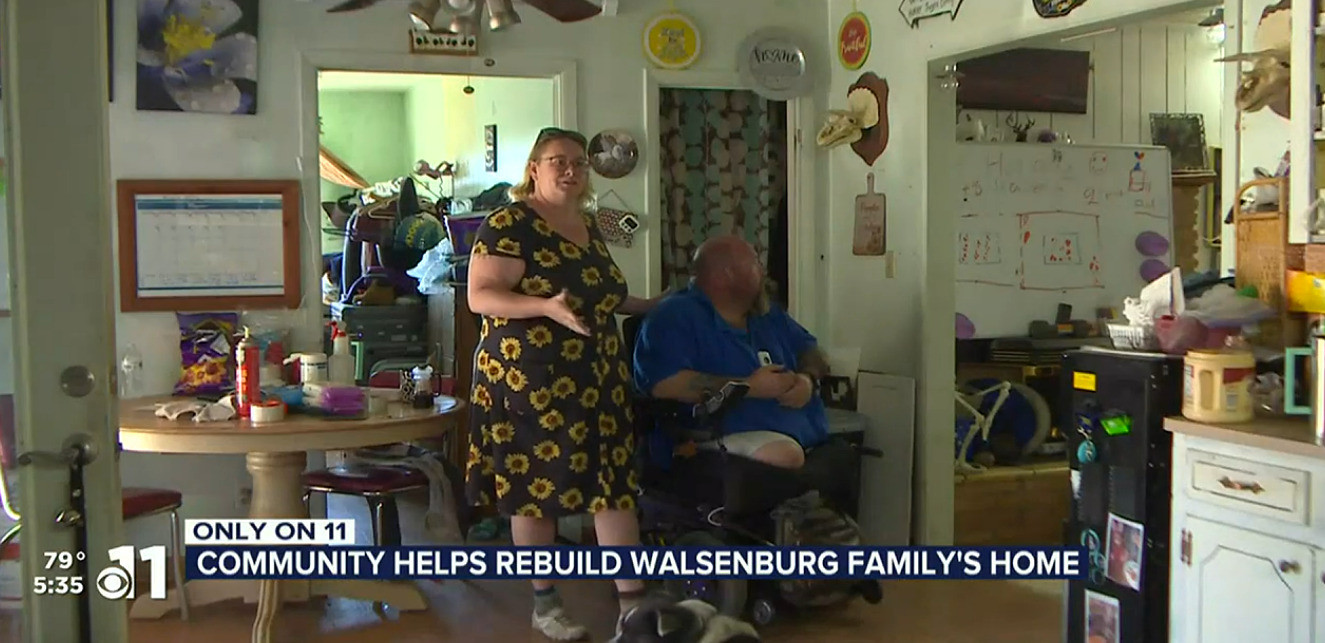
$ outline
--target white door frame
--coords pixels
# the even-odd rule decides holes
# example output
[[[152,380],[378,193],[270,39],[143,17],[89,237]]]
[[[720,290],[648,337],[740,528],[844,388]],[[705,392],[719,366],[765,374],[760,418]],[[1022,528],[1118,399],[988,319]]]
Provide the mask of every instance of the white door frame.
[[[812,97],[803,97],[787,101],[787,129],[788,247],[789,313],[808,329],[822,336],[825,328],[820,313],[825,307],[824,297],[828,289],[807,287],[812,284],[821,284],[823,258],[819,252],[819,228],[814,217],[803,216],[813,211],[813,177],[804,172],[805,168],[813,169],[812,152],[804,147],[802,132],[814,126],[805,124],[814,116]],[[660,292],[662,287],[661,235],[662,217],[660,115],[659,90],[663,87],[732,90],[752,90],[737,72],[699,71],[676,71],[645,69],[643,80],[645,99],[644,149],[647,155],[645,199],[650,211],[645,217],[646,233],[645,256],[648,263],[646,292]]]
[[[88,542],[83,592],[91,597],[90,627],[97,642],[122,643],[128,638],[126,604],[101,598],[94,588],[97,573],[109,565],[107,549],[123,544],[115,367],[114,278],[108,139],[107,15],[104,0],[5,0],[3,18],[3,92],[9,183],[7,201],[12,297],[12,340],[14,352],[15,416],[17,451],[60,452],[68,438],[81,433],[89,437],[95,456],[85,470],[85,520]],[[46,569],[44,552],[75,552],[75,530],[57,526],[53,518],[70,504],[68,467],[35,464],[17,468],[22,529],[20,553],[24,579],[23,624],[26,641],[79,641],[79,601],[77,597],[34,597],[34,576],[73,576],[77,570]],[[63,393],[60,375],[72,366],[85,366],[92,376],[90,392],[77,398]]]
[[[323,70],[392,73],[417,73],[479,77],[547,78],[553,80],[553,92],[555,127],[578,130],[576,63],[572,60],[522,56],[504,57],[499,65],[487,66],[484,58],[380,53],[334,50],[311,50],[303,52],[299,63],[301,140],[299,163],[302,175],[305,215],[316,225],[321,216],[318,200],[308,196],[320,194],[318,107],[318,71]],[[320,245],[308,261],[314,262],[310,274],[321,275],[317,267],[321,251]],[[320,236],[310,241],[319,243]]]
[[[316,230],[321,229],[320,193],[318,103],[318,71],[340,71],[391,73],[414,73],[484,77],[544,78],[553,80],[554,122],[549,125],[578,131],[576,64],[573,60],[520,56],[505,57],[500,65],[487,66],[488,58],[378,53],[337,50],[307,50],[300,56],[298,77],[300,85],[300,154],[297,160],[301,177],[305,221]],[[305,274],[314,276],[313,283],[303,285],[312,292],[320,292],[321,234],[315,234],[304,247],[306,260]],[[326,498],[315,498],[310,501],[310,515],[324,515]],[[309,465],[315,467],[325,464],[325,453],[309,453]]]

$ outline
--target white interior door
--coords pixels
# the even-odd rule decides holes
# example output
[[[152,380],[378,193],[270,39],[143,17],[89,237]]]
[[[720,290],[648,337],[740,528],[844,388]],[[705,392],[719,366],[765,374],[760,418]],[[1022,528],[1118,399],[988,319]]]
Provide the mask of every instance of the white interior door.
[[[5,121],[7,280],[3,288],[11,315],[0,329],[0,340],[12,348],[12,365],[0,364],[12,376],[17,453],[59,453],[71,439],[86,439],[94,456],[84,473],[86,491],[82,516],[87,536],[86,552],[77,551],[78,528],[57,524],[56,517],[71,507],[69,468],[39,459],[5,471],[19,501],[21,531],[19,535],[23,588],[23,639],[32,642],[84,642],[89,631],[97,643],[121,643],[127,639],[126,604],[101,598],[94,587],[96,574],[108,564],[107,550],[122,543],[114,374],[114,286],[107,144],[108,65],[106,0],[0,0],[3,4],[1,97]],[[73,577],[81,572],[77,565],[64,569],[47,566],[47,553],[66,552],[72,560],[85,554],[87,565],[81,587],[88,603],[72,593],[75,583],[39,582],[39,578]],[[36,596],[41,585],[62,588],[67,595]]]

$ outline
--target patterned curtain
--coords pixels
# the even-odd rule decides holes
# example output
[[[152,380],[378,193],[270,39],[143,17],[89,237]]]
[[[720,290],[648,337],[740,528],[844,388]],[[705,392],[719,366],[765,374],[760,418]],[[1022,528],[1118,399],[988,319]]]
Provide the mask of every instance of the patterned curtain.
[[[689,281],[689,262],[697,246],[708,238],[724,234],[740,234],[756,248],[766,267],[770,261],[770,231],[786,190],[786,103],[766,100],[749,91],[661,88],[659,97],[662,129],[661,177],[663,219],[662,234],[662,265],[664,286],[682,287]]]

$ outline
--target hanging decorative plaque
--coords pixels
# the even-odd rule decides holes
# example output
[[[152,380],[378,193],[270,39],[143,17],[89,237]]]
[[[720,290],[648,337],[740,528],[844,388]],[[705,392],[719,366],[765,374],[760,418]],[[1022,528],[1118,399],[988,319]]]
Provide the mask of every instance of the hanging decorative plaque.
[[[750,36],[741,44],[738,68],[743,79],[759,95],[770,100],[790,100],[806,95],[812,87],[810,62],[799,37],[784,29],[770,28],[759,30]]]

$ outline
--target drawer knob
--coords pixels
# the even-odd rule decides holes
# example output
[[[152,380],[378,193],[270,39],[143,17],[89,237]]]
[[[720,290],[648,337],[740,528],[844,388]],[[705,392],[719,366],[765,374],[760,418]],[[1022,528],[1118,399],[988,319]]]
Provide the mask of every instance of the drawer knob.
[[[1265,490],[1258,482],[1242,482],[1232,480],[1226,476],[1219,479],[1219,483],[1224,487],[1231,490],[1250,491],[1254,494],[1259,494]]]
[[[1300,571],[1300,564],[1294,561],[1280,561],[1279,568],[1282,573],[1296,573]]]

